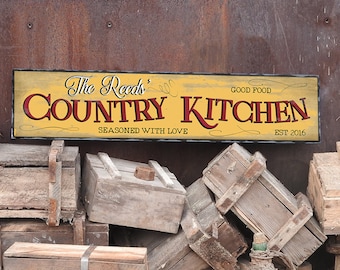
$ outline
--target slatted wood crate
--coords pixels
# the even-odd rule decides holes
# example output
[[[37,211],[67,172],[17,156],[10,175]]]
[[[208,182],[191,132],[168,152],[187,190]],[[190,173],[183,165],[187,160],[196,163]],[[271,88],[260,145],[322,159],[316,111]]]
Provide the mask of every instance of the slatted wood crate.
[[[5,250],[7,250],[10,246],[16,242],[44,243],[57,244],[93,245],[102,246],[109,246],[109,224],[95,223],[91,222],[85,219],[85,212],[77,212],[71,224],[69,223],[62,223],[58,226],[48,226],[44,221],[35,219],[0,219],[0,249],[1,253],[0,262],[0,266],[2,266],[2,256]]]
[[[104,153],[100,153],[97,155],[87,154],[85,158],[83,181],[83,194],[85,205],[89,220],[96,222],[100,222],[123,226],[125,226],[171,233],[177,233],[182,215],[186,194],[184,187],[179,183],[174,174],[170,172],[167,168],[161,166],[155,161],[151,161],[147,164],[113,158]],[[146,180],[140,177],[140,171],[154,171],[154,174],[146,174],[148,178],[153,175],[155,177]]]
[[[247,243],[242,235],[235,226],[219,213],[215,206],[209,191],[200,178],[187,188],[187,208],[183,215],[181,223],[182,228],[188,240],[190,248],[204,260],[209,265],[216,270],[231,270],[235,269],[237,262],[237,258],[247,250]]]
[[[268,241],[268,249],[282,252],[282,259],[289,265],[299,266],[324,243],[327,237],[322,232],[319,225],[313,216],[313,212],[307,197],[300,193],[294,196],[284,187],[282,183],[263,166],[264,159],[260,153],[256,153],[252,156],[249,152],[238,144],[234,143],[219,154],[210,162],[203,172],[203,179],[205,183],[213,192],[217,198],[216,205],[222,214],[230,210],[234,212],[254,233],[261,232],[265,235]]]
[[[202,270],[206,269],[227,270],[232,270],[236,269],[237,258],[247,250],[247,244],[243,236],[236,227],[218,212],[211,197],[210,193],[200,178],[187,188],[187,199],[179,232],[176,235],[142,230],[135,230],[130,233],[128,245],[148,247],[148,258],[150,270],[176,270],[189,269]]]
[[[340,141],[337,144],[337,152],[315,153],[313,154],[313,158],[310,163],[308,184],[307,189],[307,194],[311,202],[323,231],[327,235],[336,235],[340,234],[340,156]]]
[[[21,269],[30,270],[63,269],[64,270],[107,270],[111,269],[128,270],[148,270],[146,248],[128,247],[98,246],[76,245],[56,244],[30,243],[16,242],[4,252],[3,262],[4,270],[23,270]]]
[[[0,199],[0,218],[37,218],[46,219],[47,223],[52,226],[57,226],[61,219],[72,219],[77,208],[80,183],[80,159],[78,147],[64,147],[64,141],[52,141],[51,146],[12,144],[0,144],[0,184],[1,188]]]

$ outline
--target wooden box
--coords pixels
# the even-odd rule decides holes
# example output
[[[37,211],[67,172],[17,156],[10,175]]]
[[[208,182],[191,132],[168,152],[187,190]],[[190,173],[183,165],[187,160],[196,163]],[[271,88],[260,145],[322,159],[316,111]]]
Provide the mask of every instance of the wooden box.
[[[299,266],[324,243],[327,237],[323,233],[313,216],[313,212],[307,197],[300,193],[294,196],[283,186],[281,182],[270,173],[265,167],[265,160],[260,153],[256,153],[252,156],[248,151],[236,143],[234,143],[219,154],[210,162],[203,172],[203,179],[205,183],[213,192],[217,196],[216,206],[223,214],[230,210],[234,212],[244,224],[250,228],[254,233],[261,232],[265,235],[268,241],[268,249],[275,251],[280,252],[287,265],[292,265]]]
[[[24,265],[24,270],[41,270],[52,269],[75,270],[107,270],[111,269],[128,270],[148,270],[146,248],[128,247],[98,246],[76,245],[56,244],[30,243],[16,242],[4,252],[3,260],[4,270],[22,270]]]
[[[60,219],[72,219],[77,207],[80,183],[80,160],[78,147],[64,147],[64,141],[53,141],[51,146],[45,146],[14,144],[0,144],[0,183],[1,187],[0,200],[0,218],[37,218],[46,219],[48,224],[52,226],[58,226]]]
[[[218,212],[211,197],[209,191],[201,180],[199,179],[187,188],[187,202],[186,202],[180,229],[177,234],[168,234],[157,232],[142,230],[134,230],[126,235],[130,235],[126,245],[147,247],[148,251],[149,270],[180,270],[184,269],[203,270],[207,269],[234,270],[236,266],[237,258],[247,250],[247,244],[242,234],[238,231],[236,227]]]
[[[310,200],[320,224],[323,231],[326,235],[336,235],[340,234],[340,157],[340,150],[339,147],[337,152],[317,153],[313,153],[313,158],[310,163],[309,176],[307,190],[307,194]]]
[[[177,233],[183,210],[186,192],[184,188],[177,180],[175,176],[166,168],[160,166],[156,161],[150,161],[149,165],[120,159],[110,158],[106,153],[100,153],[97,155],[87,154],[85,158],[83,181],[83,185],[84,189],[83,193],[85,207],[90,221],[100,222],[124,226],[153,230],[171,233]],[[141,171],[151,171],[154,170],[155,174],[154,179],[149,179],[145,180],[137,177]]]
[[[85,213],[79,214],[77,213],[71,224],[69,223],[62,223],[58,226],[48,226],[44,221],[35,219],[4,219],[0,220],[0,265],[2,265],[2,259],[3,252],[16,242],[46,243],[55,244],[67,244],[86,245],[109,246],[109,225],[107,224],[95,223],[85,220]]]
[[[237,258],[247,250],[247,244],[243,236],[234,225],[218,212],[215,206],[209,191],[201,179],[199,179],[187,188],[187,202],[185,211],[181,222],[181,226],[187,238],[190,248],[209,265],[216,270],[233,270],[236,268]]]

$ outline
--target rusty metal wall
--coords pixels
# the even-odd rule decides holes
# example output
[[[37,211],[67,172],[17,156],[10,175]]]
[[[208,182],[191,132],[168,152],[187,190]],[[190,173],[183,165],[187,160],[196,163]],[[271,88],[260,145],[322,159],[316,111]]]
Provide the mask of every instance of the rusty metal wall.
[[[93,70],[180,72],[234,73],[284,74],[315,74],[320,76],[321,143],[315,144],[245,144],[250,151],[260,150],[267,158],[269,169],[293,192],[304,191],[307,184],[308,164],[313,152],[335,151],[335,142],[340,139],[340,109],[339,28],[340,1],[336,0],[311,1],[305,0],[276,1],[198,0],[183,1],[135,0],[70,0],[48,1],[34,0],[19,1],[1,0],[0,5],[1,12],[0,23],[0,78],[1,82],[0,121],[1,142],[22,143],[22,140],[10,140],[12,87],[12,68],[39,69]],[[80,145],[83,152],[93,152],[104,150],[118,157],[144,161],[150,158],[156,159],[173,170],[181,181],[186,185],[197,179],[208,161],[228,145],[219,143],[190,143],[73,141],[67,143]]]
[[[335,151],[335,142],[340,140],[340,73],[339,58],[340,0],[320,0],[316,1],[302,0],[241,0],[111,0],[28,0],[22,1],[0,0],[0,80],[1,84],[0,115],[0,142],[44,144],[49,142],[29,140],[14,140],[10,139],[12,90],[12,68],[40,69],[181,72],[237,73],[282,74],[312,74],[320,76],[320,98],[321,142],[316,144],[243,144],[250,151],[261,151],[268,160],[268,168],[291,192],[305,191],[308,179],[308,166],[313,152]],[[155,159],[175,173],[182,183],[187,185],[199,178],[207,163],[227,145],[219,143],[112,142],[102,141],[67,141],[67,145],[80,145],[82,153],[104,151],[113,156],[140,161]]]
[[[321,143],[315,144],[244,144],[250,151],[260,150],[267,158],[269,169],[294,193],[305,190],[307,184],[308,164],[313,152],[335,151],[335,142],[340,139],[340,83],[339,54],[340,4],[339,0],[310,1],[306,0],[273,1],[201,0],[171,1],[117,0],[113,1],[95,0],[33,0],[19,1],[1,0],[0,5],[1,12],[0,23],[0,78],[1,82],[0,121],[1,142],[22,143],[22,140],[10,140],[12,87],[12,68],[40,69],[97,70],[177,72],[240,73],[278,74],[315,74],[320,76]],[[80,145],[83,152],[93,152],[104,150],[115,156],[143,161],[152,158],[169,167],[185,185],[197,179],[209,160],[228,145],[219,143],[190,143],[73,141],[67,143]],[[38,140],[31,143],[45,143]]]

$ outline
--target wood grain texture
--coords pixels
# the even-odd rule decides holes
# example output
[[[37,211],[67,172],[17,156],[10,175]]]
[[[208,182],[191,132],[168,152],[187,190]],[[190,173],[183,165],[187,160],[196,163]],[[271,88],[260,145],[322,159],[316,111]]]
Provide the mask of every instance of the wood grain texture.
[[[180,184],[174,175],[165,168],[162,170],[173,183],[173,187],[166,187],[157,175],[153,181],[142,181],[134,176],[136,167],[140,166],[140,163],[112,158],[110,161],[115,165],[121,175],[121,179],[112,178],[112,176],[108,171],[98,156],[87,154],[85,161],[83,178],[85,206],[90,221],[100,222],[143,229],[148,229],[172,233],[177,233],[182,215],[184,204],[186,191]]]
[[[80,157],[78,147],[65,147],[65,151],[60,156],[60,161],[56,162],[54,170],[55,174],[54,179],[51,183],[50,180],[49,159],[48,155],[50,147],[35,145],[0,144],[0,152],[1,150],[0,161],[1,166],[0,173],[0,209],[12,209],[16,210],[21,209],[49,209],[50,205],[55,203],[53,201],[57,202],[58,208],[68,211],[77,210],[77,206],[80,183]]]
[[[4,252],[3,264],[5,269],[22,269],[22,265],[24,264],[26,269],[33,269],[37,270],[48,269],[55,267],[65,269],[81,269],[81,260],[86,252],[92,246],[80,245],[50,244],[36,243],[30,243],[16,242]],[[128,270],[126,269],[139,270],[144,270],[148,269],[147,262],[146,248],[97,246],[92,248],[91,252],[88,255],[88,260],[86,269],[103,269]]]
[[[0,234],[1,259],[0,261],[2,266],[2,256],[3,252],[16,242],[40,243],[61,244],[78,244],[108,246],[109,244],[109,225],[107,224],[94,223],[87,220],[82,224],[77,224],[83,219],[79,218],[75,218],[73,225],[66,223],[62,223],[57,227],[48,226],[44,221],[33,219],[1,219],[0,222],[1,229]],[[79,237],[80,232],[83,238],[81,244]]]
[[[269,240],[276,236],[282,227],[293,225],[288,222],[295,213],[299,216],[298,200],[283,186],[281,182],[266,169],[265,169],[258,179],[249,188],[244,195],[236,202],[231,210],[255,233],[262,232]],[[251,154],[239,144],[235,143],[214,158],[204,171],[203,180],[212,190],[218,198],[222,196],[227,189],[239,178],[250,164]],[[318,224],[311,218],[307,210],[301,215],[309,221],[304,220],[305,226],[301,227],[295,235],[291,237],[281,249],[291,262],[298,266],[304,261],[319,247],[324,243],[327,237],[322,233]],[[233,170],[227,171],[224,168],[230,168],[230,164],[235,164]],[[302,246],[301,247],[301,243],[306,243]],[[289,230],[285,233],[289,234]]]
[[[328,235],[336,235],[340,233],[340,222],[338,218],[340,210],[340,187],[339,183],[340,167],[340,160],[338,152],[326,152],[324,153],[314,153],[311,161],[310,162],[309,174],[307,190],[307,194],[312,204],[314,210],[324,233]]]

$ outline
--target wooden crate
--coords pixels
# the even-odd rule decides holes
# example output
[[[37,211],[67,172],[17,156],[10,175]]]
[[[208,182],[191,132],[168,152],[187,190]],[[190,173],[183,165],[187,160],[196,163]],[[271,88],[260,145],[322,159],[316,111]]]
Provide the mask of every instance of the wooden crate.
[[[83,181],[83,195],[85,207],[88,215],[89,220],[117,225],[153,230],[171,233],[177,233],[182,215],[186,192],[184,188],[177,180],[175,176],[166,168],[160,166],[156,161],[150,161],[149,165],[141,163],[119,159],[110,158],[106,153],[100,153],[97,155],[87,154],[85,158]],[[139,173],[139,168],[144,168],[155,171],[155,178],[146,180],[136,177]]]
[[[306,196],[300,193],[294,196],[283,186],[281,182],[270,173],[264,166],[264,159],[260,153],[256,153],[252,156],[249,152],[238,144],[234,143],[219,154],[210,162],[203,172],[203,179],[205,183],[213,192],[217,198],[216,205],[222,214],[230,210],[234,212],[254,233],[261,232],[267,237],[269,249],[281,252],[283,260],[289,265],[299,266],[324,243],[327,237],[323,233],[313,216],[313,212]]]
[[[229,222],[226,218],[219,213],[215,206],[210,193],[201,178],[199,179],[187,188],[187,202],[185,211],[181,223],[182,228],[188,240],[190,248],[204,260],[209,265],[216,270],[231,270],[235,269],[238,257],[246,251],[248,246],[243,236],[233,224]]]
[[[148,251],[149,270],[176,270],[189,269],[198,270],[213,269],[234,270],[239,256],[245,252],[247,248],[247,244],[243,236],[236,227],[218,212],[207,188],[204,184],[200,178],[187,188],[187,202],[186,202],[180,229],[176,235],[142,230],[134,230],[128,234],[130,239],[124,245],[141,246],[147,247]]]
[[[14,144],[0,144],[0,183],[1,187],[0,200],[0,218],[39,218],[46,219],[48,224],[52,226],[58,226],[60,219],[72,219],[77,208],[80,182],[80,159],[78,147],[64,147],[64,141],[53,141],[51,146],[45,146]]]
[[[35,219],[1,219],[0,222],[0,267],[2,264],[2,256],[5,250],[7,250],[10,246],[16,242],[44,243],[57,244],[67,244],[86,245],[109,246],[109,224],[95,223],[85,220],[85,212],[76,213],[71,225],[70,223],[62,223],[58,226],[48,226],[44,221]]]
[[[128,247],[98,246],[76,245],[56,244],[30,243],[16,242],[4,252],[3,260],[4,270],[22,270],[24,265],[24,270],[44,270],[49,269],[78,270],[107,270],[111,269],[128,270],[148,270],[146,248]]]
[[[337,146],[338,152],[314,153],[313,158],[310,163],[308,184],[307,189],[307,193],[323,231],[327,235],[336,235],[340,234],[340,218],[339,220],[340,212],[340,148],[338,142]]]

